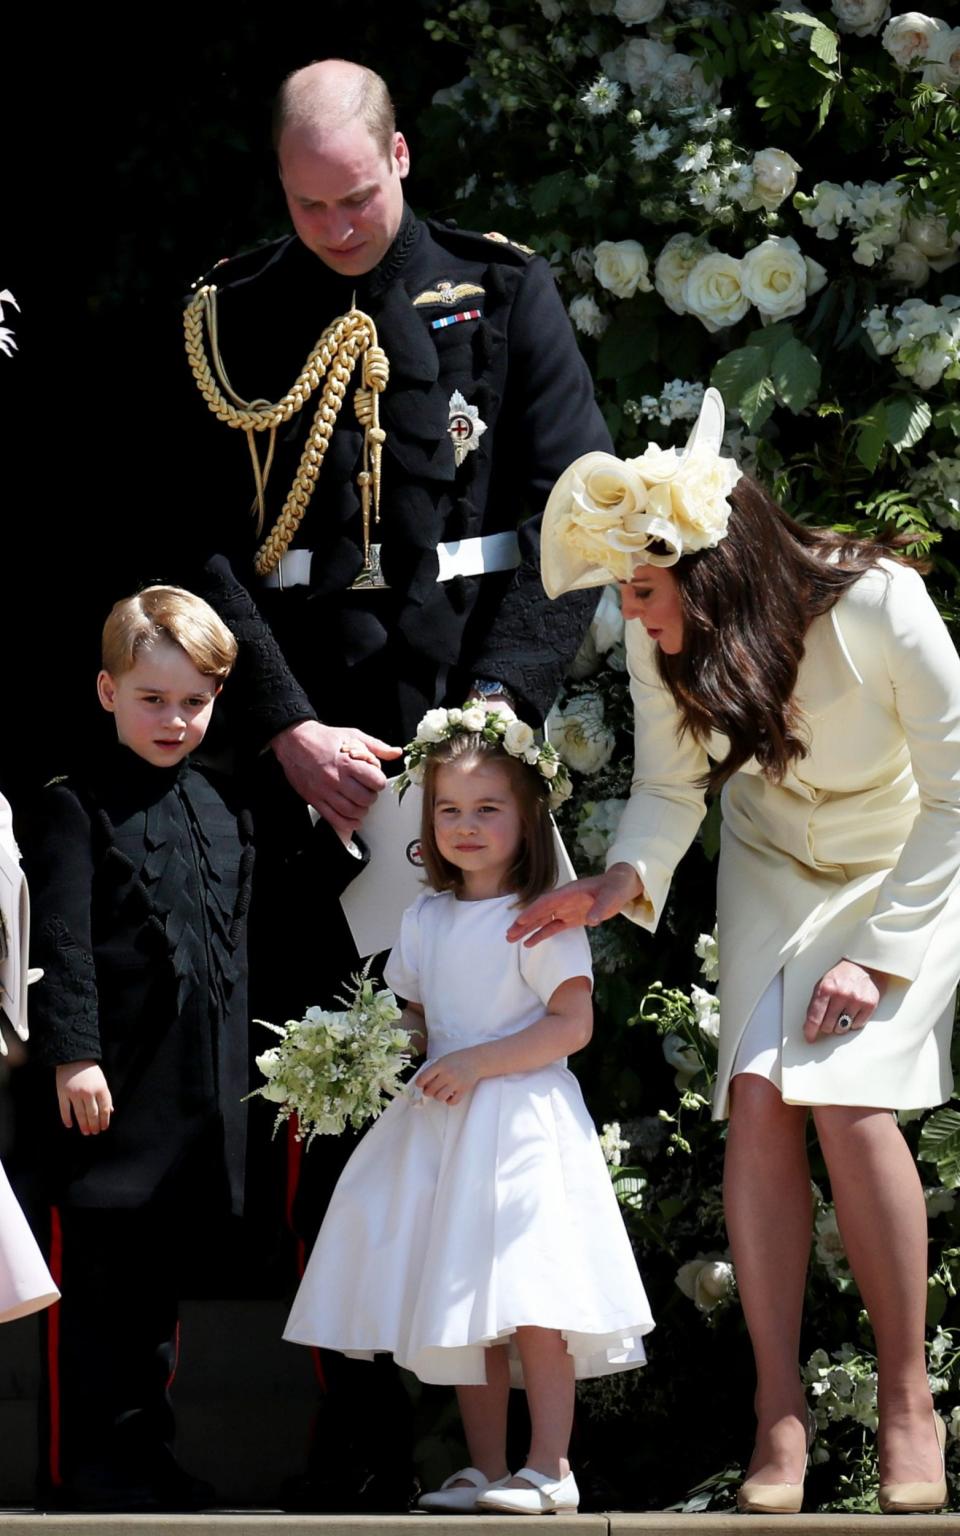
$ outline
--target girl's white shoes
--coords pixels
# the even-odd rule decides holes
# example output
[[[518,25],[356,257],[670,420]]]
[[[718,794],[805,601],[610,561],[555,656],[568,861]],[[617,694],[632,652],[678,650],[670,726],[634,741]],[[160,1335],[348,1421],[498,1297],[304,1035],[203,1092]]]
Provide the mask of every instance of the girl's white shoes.
[[[515,1476],[533,1485],[528,1488],[506,1487],[502,1483],[492,1484],[476,1498],[475,1507],[478,1512],[493,1510],[517,1514],[576,1513],[579,1502],[579,1492],[572,1471],[559,1480],[550,1478],[529,1467],[524,1467]]]
[[[439,1490],[422,1495],[418,1501],[418,1508],[430,1512],[471,1513],[478,1505],[478,1499],[487,1491],[500,1489],[511,1479],[509,1473],[503,1478],[491,1483],[480,1470],[467,1466],[446,1479]],[[467,1482],[470,1486],[465,1487],[453,1487],[457,1482]]]

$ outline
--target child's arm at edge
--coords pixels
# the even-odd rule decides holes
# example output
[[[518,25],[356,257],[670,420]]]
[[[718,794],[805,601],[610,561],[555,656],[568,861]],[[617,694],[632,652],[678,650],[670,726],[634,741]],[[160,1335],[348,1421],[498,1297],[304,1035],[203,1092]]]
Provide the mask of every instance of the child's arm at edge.
[[[420,1070],[415,1084],[425,1095],[455,1106],[479,1079],[535,1070],[574,1053],[587,1045],[592,1036],[593,1018],[590,980],[585,976],[566,979],[551,995],[545,1015],[513,1035],[447,1054]]]

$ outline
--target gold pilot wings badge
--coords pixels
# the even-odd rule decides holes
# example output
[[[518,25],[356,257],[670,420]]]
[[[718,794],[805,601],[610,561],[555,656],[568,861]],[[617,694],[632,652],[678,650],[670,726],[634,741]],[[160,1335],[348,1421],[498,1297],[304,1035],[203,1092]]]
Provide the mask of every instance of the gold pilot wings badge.
[[[444,279],[437,282],[434,288],[425,290],[416,296],[412,302],[415,307],[440,304],[453,305],[471,296],[483,296],[485,291],[481,286],[470,282],[463,282],[456,284]]]

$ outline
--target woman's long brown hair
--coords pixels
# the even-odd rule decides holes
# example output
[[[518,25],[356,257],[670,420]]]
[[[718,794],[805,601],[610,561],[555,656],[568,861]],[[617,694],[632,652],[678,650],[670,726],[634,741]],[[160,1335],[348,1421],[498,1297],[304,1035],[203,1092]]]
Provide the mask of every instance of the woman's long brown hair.
[[[902,558],[898,552],[911,538],[900,534],[886,544],[846,538],[827,529],[805,527],[787,516],[757,482],[744,475],[730,495],[731,511],[727,536],[715,547],[684,557],[672,568],[678,584],[683,614],[683,650],[675,655],[658,654],[659,673],[673,695],[685,728],[704,744],[713,731],[726,736],[731,747],[725,759],[713,765],[704,783],[715,791],[753,756],[770,779],[781,780],[791,762],[805,756],[808,748],[800,733],[800,714],[793,697],[809,622],[830,610],[847,589],[883,557]]]

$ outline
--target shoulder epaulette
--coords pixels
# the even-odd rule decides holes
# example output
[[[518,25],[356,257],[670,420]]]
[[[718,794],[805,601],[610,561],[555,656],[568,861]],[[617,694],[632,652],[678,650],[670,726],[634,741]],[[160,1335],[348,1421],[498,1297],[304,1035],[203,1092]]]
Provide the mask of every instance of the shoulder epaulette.
[[[537,254],[532,248],[514,241],[501,233],[494,231],[483,233],[461,229],[447,222],[430,219],[426,221],[435,240],[454,254],[458,254],[470,259],[495,259],[517,265],[524,265]]]
[[[221,289],[231,284],[244,281],[259,274],[281,256],[296,237],[288,235],[268,242],[263,242],[252,248],[230,257],[222,257],[206,272],[197,278],[191,286],[191,292],[204,285],[214,284]]]

